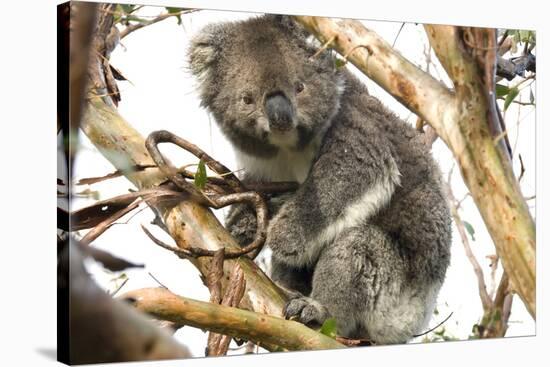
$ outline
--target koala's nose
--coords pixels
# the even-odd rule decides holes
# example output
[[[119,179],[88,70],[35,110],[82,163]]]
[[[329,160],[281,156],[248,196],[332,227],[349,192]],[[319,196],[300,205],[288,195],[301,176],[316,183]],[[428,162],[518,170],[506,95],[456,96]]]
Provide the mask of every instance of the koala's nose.
[[[265,109],[269,122],[270,128],[280,131],[286,131],[291,129],[293,124],[294,112],[292,105],[286,96],[282,92],[277,92],[266,96],[265,103]]]

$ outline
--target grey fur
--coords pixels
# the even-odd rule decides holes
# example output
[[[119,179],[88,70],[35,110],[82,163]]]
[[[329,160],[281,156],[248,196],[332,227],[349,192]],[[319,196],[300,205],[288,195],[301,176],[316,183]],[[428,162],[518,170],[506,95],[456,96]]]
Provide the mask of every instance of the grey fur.
[[[331,315],[336,318],[339,334],[351,337],[371,338],[378,343],[400,343],[423,331],[429,321],[450,260],[451,226],[450,215],[441,187],[439,170],[417,132],[389,111],[346,69],[335,69],[330,50],[310,58],[318,50],[306,41],[307,33],[286,16],[264,16],[235,23],[215,24],[207,27],[193,40],[189,53],[191,69],[198,78],[202,104],[211,111],[222,131],[233,145],[245,172],[243,180],[298,180],[301,184],[296,193],[272,197],[269,203],[271,217],[266,244],[272,249],[272,278],[284,287],[299,292],[286,304],[285,313],[307,324],[320,324]],[[255,232],[255,218],[251,208],[245,205],[235,205],[225,221],[228,228],[241,244],[249,243]],[[279,130],[278,115],[284,116],[285,131]],[[277,113],[266,114],[266,105]]]

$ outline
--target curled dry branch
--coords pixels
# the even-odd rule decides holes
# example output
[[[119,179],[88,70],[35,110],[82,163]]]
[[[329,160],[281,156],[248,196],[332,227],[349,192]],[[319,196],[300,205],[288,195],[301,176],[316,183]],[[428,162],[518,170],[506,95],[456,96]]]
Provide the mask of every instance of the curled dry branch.
[[[252,204],[256,213],[257,227],[254,240],[249,244],[236,251],[226,251],[225,258],[233,258],[248,254],[253,259],[257,256],[265,242],[267,231],[267,206],[263,198],[257,192],[243,192],[247,189],[236,176],[225,166],[210,156],[197,146],[165,130],[151,133],[146,140],[145,145],[151,156],[161,171],[179,188],[189,194],[191,199],[201,204],[217,209],[236,203],[248,202]],[[224,188],[214,190],[208,195],[201,191],[179,174],[177,169],[164,157],[158,148],[158,144],[170,142],[184,149],[203,161],[229,185],[232,193],[222,194],[217,193]],[[214,256],[217,252],[200,248],[189,247],[185,251],[193,256]],[[151,234],[146,231],[147,235],[152,239]]]
[[[163,188],[154,188],[117,196],[109,199],[100,201],[90,206],[83,208],[71,213],[71,231],[92,228],[81,240],[82,244],[88,245],[106,231],[117,220],[138,207],[141,203],[146,202],[150,204],[161,201],[171,201],[176,202],[185,197],[179,192]]]

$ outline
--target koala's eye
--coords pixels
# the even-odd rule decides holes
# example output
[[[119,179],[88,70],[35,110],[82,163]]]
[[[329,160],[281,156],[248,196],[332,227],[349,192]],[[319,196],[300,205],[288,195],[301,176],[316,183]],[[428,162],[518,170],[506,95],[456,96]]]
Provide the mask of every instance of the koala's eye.
[[[249,105],[253,103],[253,99],[250,96],[246,95],[242,97],[242,102],[247,105]]]
[[[304,89],[304,84],[301,82],[297,82],[295,86],[295,90],[297,94],[301,93]]]

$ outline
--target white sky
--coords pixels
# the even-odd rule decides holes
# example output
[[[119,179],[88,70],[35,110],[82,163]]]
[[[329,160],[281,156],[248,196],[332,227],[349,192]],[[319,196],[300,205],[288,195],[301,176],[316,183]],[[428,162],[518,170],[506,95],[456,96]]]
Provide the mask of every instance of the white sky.
[[[170,19],[135,32],[123,40],[111,58],[112,63],[133,83],[119,82],[122,96],[119,111],[135,128],[145,136],[154,130],[167,129],[193,142],[232,169],[237,169],[231,148],[205,110],[201,109],[194,88],[194,82],[186,70],[186,48],[190,37],[210,22],[247,18],[247,13],[202,11],[181,17],[184,25],[178,26],[175,19]],[[199,279],[197,270],[189,263],[154,245],[142,232],[138,225],[149,223],[153,217],[150,209],[145,209],[124,225],[116,225],[95,241],[94,245],[134,262],[147,264],[145,270],[126,271],[130,279],[121,292],[144,287],[153,287],[158,285],[146,272],[151,273],[176,294],[207,301],[210,295]],[[454,229],[451,266],[438,301],[439,315],[433,318],[431,325],[435,325],[453,311],[453,317],[444,325],[451,335],[464,339],[471,333],[471,329],[482,314],[475,275],[465,255],[458,233]],[[527,170],[521,184],[525,196],[535,195],[535,108],[512,105],[506,114],[511,143],[517,138],[517,152],[521,154]],[[461,216],[475,228],[475,241],[470,243],[487,277],[489,273],[489,261],[484,257],[494,253],[494,247],[474,203],[469,199],[462,204]],[[408,23],[404,26],[395,46],[404,56],[421,67],[425,66],[424,48],[425,37],[422,26]],[[82,150],[77,157],[75,179],[104,175],[115,170],[95,149],[83,135]],[[516,295],[507,336],[531,335],[535,333],[534,323]],[[404,119],[413,123],[417,118],[366,77],[362,77],[371,92]],[[177,333],[178,338],[189,347],[195,356],[203,356],[206,334],[190,327],[185,327]],[[125,193],[132,185],[122,177],[91,186],[90,190],[98,190],[102,199]],[[364,21],[367,25],[392,44],[402,23]],[[433,153],[446,176],[452,164],[451,156],[444,144],[440,140],[434,144]],[[169,145],[162,150],[177,164],[195,163],[196,159]],[[116,287],[108,281],[113,277],[92,264],[90,268],[97,281],[108,290]],[[451,185],[456,197],[461,199],[467,191],[456,168]],[[153,226],[149,226],[159,238],[171,243],[170,238]],[[91,199],[77,199],[73,209],[91,204]],[[141,14],[158,14],[162,9],[149,8]],[[522,97],[523,102],[529,100],[528,88]],[[517,135],[516,122],[519,118],[521,134]],[[533,212],[535,201],[531,200],[529,204]],[[516,168],[519,172],[519,163],[515,162]],[[86,189],[78,186],[77,191]],[[127,220],[131,214],[120,221]]]

